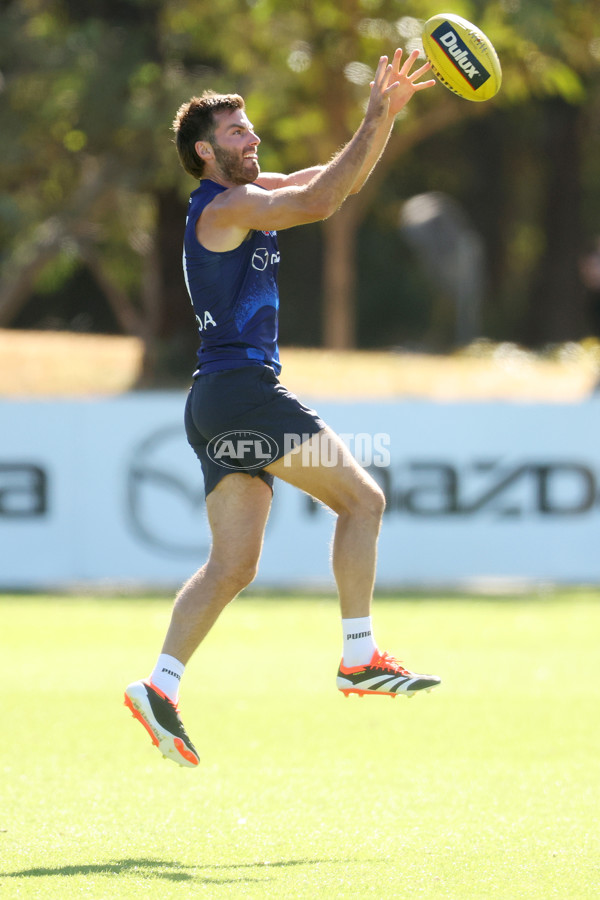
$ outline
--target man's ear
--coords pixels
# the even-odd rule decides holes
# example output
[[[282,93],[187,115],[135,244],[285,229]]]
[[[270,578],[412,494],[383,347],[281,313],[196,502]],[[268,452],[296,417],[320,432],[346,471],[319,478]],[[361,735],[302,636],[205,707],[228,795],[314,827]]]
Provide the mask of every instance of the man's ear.
[[[214,158],[214,152],[212,148],[211,144],[205,141],[197,141],[194,146],[194,148],[198,156],[204,161],[206,161]]]

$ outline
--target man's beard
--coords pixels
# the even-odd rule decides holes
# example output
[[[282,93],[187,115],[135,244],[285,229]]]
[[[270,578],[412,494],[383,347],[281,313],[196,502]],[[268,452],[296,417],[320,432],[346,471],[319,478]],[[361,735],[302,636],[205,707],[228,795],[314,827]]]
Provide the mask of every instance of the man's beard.
[[[249,160],[241,159],[236,151],[221,148],[216,142],[212,144],[216,162],[222,174],[226,180],[237,185],[241,185],[251,183],[255,180],[259,172],[258,165],[254,159],[253,161],[257,170],[252,174],[250,174]]]

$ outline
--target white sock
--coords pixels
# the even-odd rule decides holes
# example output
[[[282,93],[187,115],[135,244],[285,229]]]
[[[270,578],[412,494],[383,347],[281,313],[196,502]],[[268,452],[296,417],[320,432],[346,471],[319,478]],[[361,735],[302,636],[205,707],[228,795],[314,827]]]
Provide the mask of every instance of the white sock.
[[[177,659],[167,654],[161,654],[149,679],[151,683],[169,697],[175,705],[178,701],[180,681],[186,667]]]
[[[362,617],[342,619],[343,637],[343,663],[345,667],[353,667],[369,663],[377,646],[372,635],[372,616]]]

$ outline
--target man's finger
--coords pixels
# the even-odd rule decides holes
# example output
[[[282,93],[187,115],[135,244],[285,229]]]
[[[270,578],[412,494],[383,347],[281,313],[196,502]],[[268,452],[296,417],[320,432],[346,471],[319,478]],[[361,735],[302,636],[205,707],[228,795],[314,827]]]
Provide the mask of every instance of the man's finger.
[[[409,77],[411,81],[416,80],[432,68],[430,62],[426,62],[426,63],[413,73]]]
[[[401,75],[407,75],[410,69],[420,54],[420,49],[414,49],[407,58],[404,63],[400,72]]]

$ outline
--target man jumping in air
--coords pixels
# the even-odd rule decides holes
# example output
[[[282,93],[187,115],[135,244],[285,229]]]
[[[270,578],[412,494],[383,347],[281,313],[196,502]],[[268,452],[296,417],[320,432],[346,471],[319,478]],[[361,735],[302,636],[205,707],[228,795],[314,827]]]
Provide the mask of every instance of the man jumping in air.
[[[315,411],[303,405],[277,381],[281,368],[278,352],[277,230],[323,220],[334,214],[348,196],[359,191],[384,151],[396,116],[416,93],[435,84],[433,80],[419,82],[430,64],[412,70],[419,54],[415,49],[402,65],[402,50],[397,50],[390,65],[386,56],[379,60],[364,118],[350,141],[329,163],[286,175],[260,172],[258,157],[259,142],[240,96],[207,92],[181,106],[173,124],[182,167],[201,184],[191,195],[184,239],[184,273],[200,332],[199,361],[184,413],[187,436],[202,465],[212,543],[208,560],[178,593],[161,654],[150,677],[127,686],[124,701],[164,755],[183,766],[196,767],[200,759],[182,724],[178,711],[179,686],[185,666],[226,605],[256,577],[275,476],[295,486],[328,506],[337,515],[332,560],[342,616],[343,652],[336,683],[342,693],[408,695],[437,686],[439,677],[412,673],[390,654],[380,652],[373,637],[371,606],[375,577],[377,539],[385,503],[382,491]],[[253,441],[247,442],[234,470],[214,460],[214,439],[227,433],[266,435],[277,451],[263,468],[252,454]],[[306,453],[288,447],[290,434],[307,443]]]

